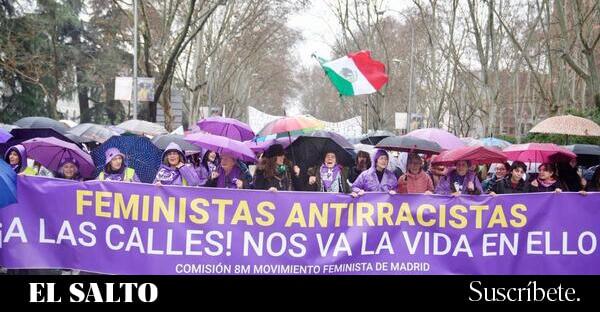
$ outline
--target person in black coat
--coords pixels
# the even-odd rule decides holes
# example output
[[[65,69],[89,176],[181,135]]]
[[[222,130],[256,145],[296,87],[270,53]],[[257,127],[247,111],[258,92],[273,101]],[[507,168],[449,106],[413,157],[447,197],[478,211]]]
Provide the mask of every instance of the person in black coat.
[[[490,194],[492,195],[499,194],[522,193],[527,193],[531,192],[531,187],[529,183],[523,179],[525,173],[527,168],[523,162],[519,161],[515,161],[510,167],[510,173],[508,177],[500,180],[495,183],[492,187]]]
[[[285,157],[283,146],[280,144],[272,144],[265,152],[263,156],[266,160],[264,162],[264,168],[256,175],[253,183],[255,189],[262,189],[272,191],[303,191],[300,173],[300,168],[294,165],[288,160]]]

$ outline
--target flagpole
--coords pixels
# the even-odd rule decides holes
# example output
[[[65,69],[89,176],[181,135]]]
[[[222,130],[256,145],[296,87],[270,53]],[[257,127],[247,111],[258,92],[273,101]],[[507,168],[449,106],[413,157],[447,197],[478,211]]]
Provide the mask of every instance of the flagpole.
[[[133,54],[133,119],[137,119],[138,90],[138,86],[137,82],[138,78],[137,72],[138,68],[137,67],[137,61],[138,39],[138,21],[137,12],[138,0],[134,0],[134,6],[133,10],[134,18],[134,28],[133,33],[134,37]]]

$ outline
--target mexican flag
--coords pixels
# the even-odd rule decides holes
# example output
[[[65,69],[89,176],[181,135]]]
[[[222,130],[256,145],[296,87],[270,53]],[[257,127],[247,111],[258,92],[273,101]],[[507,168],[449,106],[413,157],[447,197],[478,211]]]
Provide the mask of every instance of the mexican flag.
[[[385,65],[378,61],[371,59],[370,51],[360,51],[355,53],[351,53],[341,58],[330,61],[325,61],[319,58],[319,60],[326,74],[337,89],[340,95],[350,96],[375,93],[388,81],[388,77],[385,71]]]

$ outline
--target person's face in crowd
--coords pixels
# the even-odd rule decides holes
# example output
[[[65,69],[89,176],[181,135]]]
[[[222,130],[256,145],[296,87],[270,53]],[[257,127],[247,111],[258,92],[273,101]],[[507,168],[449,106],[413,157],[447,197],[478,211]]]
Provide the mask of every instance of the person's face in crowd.
[[[386,155],[382,155],[377,158],[377,169],[381,171],[382,170],[386,168],[388,164],[388,158]]]
[[[69,163],[65,163],[62,168],[63,174],[65,178],[72,178],[76,175],[78,170],[75,164]]]
[[[224,170],[225,169],[227,171],[231,170],[234,167],[235,163],[235,159],[232,157],[228,155],[222,155],[220,163]]]
[[[550,171],[550,170],[548,167],[544,166],[540,166],[539,169],[539,179],[542,180],[550,179],[552,176],[554,172]]]
[[[365,165],[367,161],[367,157],[361,156],[359,156],[357,160],[357,165],[360,167]]]
[[[180,162],[180,154],[176,151],[170,151],[167,155],[167,161],[170,166],[175,166],[179,164]]]
[[[576,168],[577,166],[577,160],[575,159],[571,159],[573,160],[570,160],[569,164],[572,168]]]
[[[456,172],[461,176],[462,176],[466,175],[469,169],[469,166],[467,162],[465,161],[458,161],[456,164]]]
[[[409,172],[413,174],[417,174],[421,170],[422,164],[422,159],[418,156],[413,156],[409,158],[407,165]]]
[[[116,156],[110,161],[110,165],[112,169],[113,170],[117,170],[121,169],[122,163],[123,165],[123,160],[122,156]]]
[[[496,174],[495,174],[498,179],[502,179],[503,178],[507,175],[508,171],[508,167],[507,169],[504,164],[497,164],[496,169]],[[519,167],[518,169],[520,169]]]
[[[438,176],[442,176],[446,174],[446,170],[445,166],[441,165],[435,165],[432,167],[432,171],[434,175]]]
[[[214,162],[216,158],[216,153],[212,151],[210,151],[208,156],[208,160],[211,162]]]
[[[276,156],[276,164],[278,165],[282,165],[284,164],[285,156],[283,155],[278,155],[280,156]]]
[[[20,162],[20,158],[19,154],[15,151],[11,151],[9,154],[8,161],[9,159],[9,164],[15,166],[13,165],[18,165]]]
[[[518,167],[514,169],[513,169],[511,174],[511,178],[513,182],[517,182],[523,178],[523,176],[525,173],[523,169],[519,167]]]
[[[325,164],[328,168],[331,168],[335,166],[337,162],[336,161],[336,157],[335,153],[327,153],[324,160]]]

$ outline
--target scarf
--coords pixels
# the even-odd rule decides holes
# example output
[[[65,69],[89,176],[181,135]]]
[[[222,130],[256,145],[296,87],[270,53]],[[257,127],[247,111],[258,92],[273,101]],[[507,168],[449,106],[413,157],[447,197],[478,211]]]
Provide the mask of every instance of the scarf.
[[[173,169],[166,165],[162,164],[161,164],[160,168],[156,176],[156,180],[165,185],[170,185],[180,178],[180,173],[178,169]]]
[[[320,169],[320,174],[323,185],[325,190],[329,190],[331,187],[333,182],[337,180],[339,176],[341,170],[341,166],[336,164],[333,168],[329,168],[324,164],[323,164]]]

